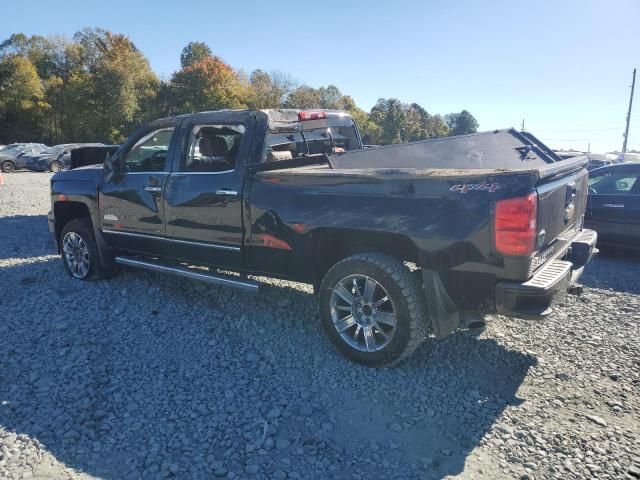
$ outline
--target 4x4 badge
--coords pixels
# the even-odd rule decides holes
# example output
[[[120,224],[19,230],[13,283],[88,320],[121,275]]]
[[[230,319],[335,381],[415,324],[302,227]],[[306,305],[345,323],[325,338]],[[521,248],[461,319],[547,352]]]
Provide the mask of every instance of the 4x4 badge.
[[[487,191],[492,193],[496,191],[500,188],[500,184],[496,183],[482,183],[478,184],[458,184],[451,187],[449,191],[463,193],[467,193],[470,191]]]

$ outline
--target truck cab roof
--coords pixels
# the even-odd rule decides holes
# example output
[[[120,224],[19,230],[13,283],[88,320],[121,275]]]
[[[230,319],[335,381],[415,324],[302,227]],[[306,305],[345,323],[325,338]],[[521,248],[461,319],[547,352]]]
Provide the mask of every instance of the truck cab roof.
[[[170,117],[162,118],[149,123],[152,124],[175,124],[185,119],[191,118],[195,119],[202,118],[209,118],[213,116],[220,117],[220,119],[241,121],[247,118],[258,116],[263,116],[269,123],[269,125],[283,123],[296,123],[301,121],[300,113],[310,113],[308,114],[318,113],[321,117],[330,120],[328,121],[348,118],[352,118],[348,112],[339,110],[331,109],[314,108],[312,109],[226,109],[196,112]]]

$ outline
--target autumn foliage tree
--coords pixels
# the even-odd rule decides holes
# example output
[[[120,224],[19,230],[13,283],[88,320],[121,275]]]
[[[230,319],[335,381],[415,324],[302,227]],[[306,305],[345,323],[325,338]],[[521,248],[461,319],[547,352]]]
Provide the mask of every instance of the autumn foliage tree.
[[[246,108],[248,86],[242,83],[234,70],[217,56],[207,56],[185,66],[173,74],[170,84],[170,90],[173,96],[172,110],[176,112],[190,112],[231,108]]]

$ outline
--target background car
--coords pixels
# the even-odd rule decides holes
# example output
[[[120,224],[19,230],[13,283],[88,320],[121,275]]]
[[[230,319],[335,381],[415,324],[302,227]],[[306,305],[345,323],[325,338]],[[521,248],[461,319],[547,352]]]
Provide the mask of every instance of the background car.
[[[585,227],[598,231],[598,242],[604,244],[629,247],[640,249],[640,163],[633,163],[629,162],[608,166],[590,171],[588,202],[585,217]]]
[[[32,171],[47,171],[56,172],[69,168],[69,164],[71,152],[76,148],[90,146],[100,146],[100,143],[74,143],[72,144],[62,144],[50,147],[38,154],[32,155],[26,160],[26,168]]]
[[[590,160],[587,166],[587,168],[589,171],[613,164],[613,160]]]
[[[17,169],[26,168],[24,156],[26,155],[38,153],[47,148],[47,146],[43,144],[33,143],[17,143],[5,146],[0,153],[0,169],[5,173],[10,173]]]

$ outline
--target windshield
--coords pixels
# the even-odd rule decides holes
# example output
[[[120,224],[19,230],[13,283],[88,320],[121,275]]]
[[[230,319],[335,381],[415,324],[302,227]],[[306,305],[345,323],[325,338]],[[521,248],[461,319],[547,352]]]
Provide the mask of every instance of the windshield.
[[[332,154],[361,148],[353,121],[345,118],[344,124],[295,132],[288,132],[268,133],[267,160],[280,160],[316,154]]]
[[[6,152],[7,151],[13,150],[19,147],[19,145],[7,145],[1,148],[0,147],[0,151]]]

